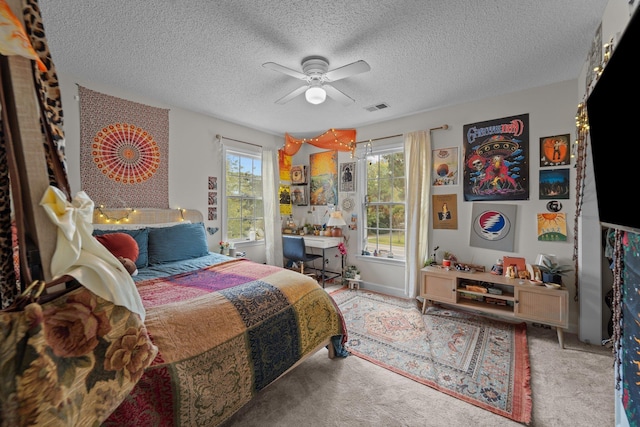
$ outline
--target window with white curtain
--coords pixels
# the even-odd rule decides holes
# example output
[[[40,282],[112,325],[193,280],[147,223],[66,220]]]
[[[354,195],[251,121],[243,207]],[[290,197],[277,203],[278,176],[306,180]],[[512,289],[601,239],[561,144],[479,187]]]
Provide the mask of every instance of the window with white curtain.
[[[234,147],[225,146],[223,150],[225,163],[223,167],[223,175],[224,202],[222,220],[222,240],[235,243],[250,240],[262,240],[264,236],[263,230],[265,229],[264,218],[262,172],[262,160],[260,150],[244,150]]]
[[[377,148],[372,146],[367,153],[364,164],[365,188],[364,225],[362,246],[363,254],[366,255],[405,260],[405,162],[403,142],[399,139]]]

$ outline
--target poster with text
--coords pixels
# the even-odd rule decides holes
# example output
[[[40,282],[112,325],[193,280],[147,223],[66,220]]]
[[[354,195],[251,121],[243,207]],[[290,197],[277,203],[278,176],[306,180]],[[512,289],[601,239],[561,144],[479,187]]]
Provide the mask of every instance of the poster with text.
[[[433,229],[447,229],[458,230],[458,219],[457,198],[457,194],[445,194],[441,195],[432,195],[432,207]]]
[[[464,174],[463,188],[465,201],[501,200],[529,200],[529,114],[525,114],[470,124],[463,126]]]
[[[558,213],[546,212],[546,213],[537,213],[537,235],[539,241],[547,241],[551,242],[556,241],[567,241],[566,213]]]
[[[458,185],[458,147],[432,149],[432,160],[433,164],[432,169],[432,185],[436,186],[453,185]]]

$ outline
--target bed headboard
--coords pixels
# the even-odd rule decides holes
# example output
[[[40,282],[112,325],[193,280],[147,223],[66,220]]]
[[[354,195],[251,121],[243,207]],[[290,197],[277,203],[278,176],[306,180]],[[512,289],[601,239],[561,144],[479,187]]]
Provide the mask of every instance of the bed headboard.
[[[112,223],[116,222],[134,224],[150,224],[176,222],[186,220],[193,222],[191,223],[203,222],[203,216],[201,212],[197,210],[187,209],[170,209],[148,208],[125,209],[121,208],[113,208],[97,207],[94,209],[93,224],[99,224]]]

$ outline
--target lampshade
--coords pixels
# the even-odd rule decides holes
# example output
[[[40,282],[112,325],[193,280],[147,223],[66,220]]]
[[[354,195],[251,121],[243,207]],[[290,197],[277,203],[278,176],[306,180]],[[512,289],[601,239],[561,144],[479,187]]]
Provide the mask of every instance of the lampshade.
[[[320,104],[324,102],[326,98],[326,93],[324,89],[320,86],[313,86],[308,88],[305,93],[305,97],[308,102],[312,104]]]
[[[340,211],[336,212],[332,212],[328,221],[327,224],[328,227],[332,227],[331,230],[331,236],[336,237],[342,237],[342,231],[340,227],[347,225],[342,216]]]
[[[327,223],[327,226],[336,227],[346,226],[346,223],[343,218],[341,212],[337,211],[339,212],[334,212],[330,214],[330,217]]]

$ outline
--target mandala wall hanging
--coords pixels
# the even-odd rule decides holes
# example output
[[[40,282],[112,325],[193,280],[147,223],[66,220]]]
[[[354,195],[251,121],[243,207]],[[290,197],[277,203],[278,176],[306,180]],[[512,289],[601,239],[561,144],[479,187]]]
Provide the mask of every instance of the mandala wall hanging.
[[[151,134],[143,129],[132,124],[122,123],[115,123],[104,128],[96,134],[92,146],[91,153],[94,163],[101,173],[111,180],[119,183],[128,184],[141,183],[151,178],[157,171],[160,165],[161,158],[158,146]]]
[[[134,208],[168,208],[168,172],[169,110],[152,107],[104,94],[79,86],[78,92],[80,96],[80,172],[81,186],[95,204],[115,208],[121,207]]]

